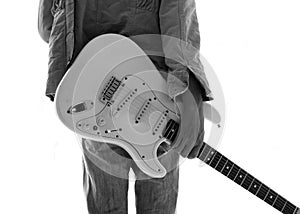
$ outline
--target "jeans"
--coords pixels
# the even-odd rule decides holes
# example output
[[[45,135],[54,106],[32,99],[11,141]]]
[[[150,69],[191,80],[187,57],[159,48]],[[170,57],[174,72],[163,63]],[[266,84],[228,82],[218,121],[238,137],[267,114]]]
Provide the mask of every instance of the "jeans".
[[[83,178],[84,190],[86,197],[88,210],[89,214],[127,214],[128,205],[127,201],[127,197],[129,181],[128,179],[116,177],[102,170],[98,167],[84,154],[83,159]],[[136,208],[137,214],[175,214],[178,192],[179,167],[175,167],[174,169],[167,173],[165,177],[161,178],[139,179],[139,176],[146,176],[132,161],[128,163],[126,168],[129,174],[130,167],[132,168],[136,176],[135,186]]]

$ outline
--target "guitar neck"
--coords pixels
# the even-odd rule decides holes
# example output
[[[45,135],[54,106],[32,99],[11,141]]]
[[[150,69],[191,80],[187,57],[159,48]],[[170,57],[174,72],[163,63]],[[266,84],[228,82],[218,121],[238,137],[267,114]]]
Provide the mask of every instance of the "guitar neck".
[[[270,188],[254,177],[216,150],[204,142],[198,155],[199,159],[207,164],[245,189],[251,193],[267,203],[278,210],[282,213],[287,214],[300,214],[300,209]]]

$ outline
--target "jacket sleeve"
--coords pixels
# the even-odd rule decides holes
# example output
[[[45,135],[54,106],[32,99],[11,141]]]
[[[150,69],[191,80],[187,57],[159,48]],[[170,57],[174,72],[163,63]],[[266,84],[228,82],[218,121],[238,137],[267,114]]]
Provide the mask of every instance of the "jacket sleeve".
[[[206,78],[202,64],[200,60],[200,55],[199,51],[200,47],[200,36],[196,10],[195,0],[161,0],[160,5],[159,14],[160,30],[161,28],[163,50],[165,57],[165,64],[169,67],[167,80],[168,86],[168,92],[171,98],[183,93],[189,88],[189,78],[195,78],[198,82],[201,89],[201,94],[193,94],[198,101],[197,96],[202,96],[203,101],[213,100],[208,82]]]
[[[39,4],[38,19],[38,30],[41,37],[44,41],[48,43],[52,26],[53,21],[52,8],[53,4],[55,0],[40,0]]]

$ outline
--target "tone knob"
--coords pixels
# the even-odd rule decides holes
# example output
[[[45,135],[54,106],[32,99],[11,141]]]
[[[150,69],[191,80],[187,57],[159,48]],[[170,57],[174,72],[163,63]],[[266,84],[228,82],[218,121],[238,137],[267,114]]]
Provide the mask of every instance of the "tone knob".
[[[105,118],[101,117],[98,117],[96,121],[99,127],[100,126],[101,127],[105,125],[106,123]]]

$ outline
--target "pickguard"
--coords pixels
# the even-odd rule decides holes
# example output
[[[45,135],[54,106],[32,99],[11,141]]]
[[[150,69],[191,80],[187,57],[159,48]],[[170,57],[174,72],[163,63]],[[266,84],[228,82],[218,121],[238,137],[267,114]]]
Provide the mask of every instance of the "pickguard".
[[[161,133],[167,122],[170,114],[172,113],[171,110],[162,105],[160,100],[168,97],[161,92],[153,92],[145,82],[133,75],[127,78],[120,90],[125,92],[117,94],[115,102],[110,106],[114,115],[112,119],[115,126],[120,128],[125,131],[122,133],[122,137],[133,144],[142,145],[148,145],[162,138]]]

